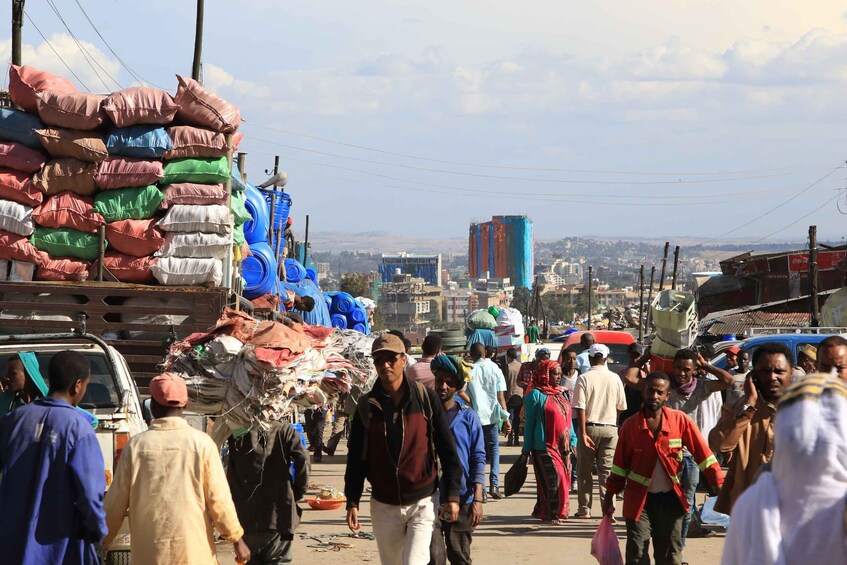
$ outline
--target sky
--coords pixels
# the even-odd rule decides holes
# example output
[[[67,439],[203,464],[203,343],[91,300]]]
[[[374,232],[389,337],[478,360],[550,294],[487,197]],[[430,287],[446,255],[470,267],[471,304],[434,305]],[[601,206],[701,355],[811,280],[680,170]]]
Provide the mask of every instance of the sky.
[[[295,225],[330,232],[382,232],[432,238],[465,237],[469,222],[504,214],[529,214],[539,240],[577,236],[636,237],[700,237],[709,242],[804,240],[809,224],[817,224],[821,239],[840,240],[847,235],[847,167],[847,16],[843,2],[661,0],[580,2],[477,0],[382,1],[206,1],[203,52],[203,85],[241,107],[248,180],[261,183],[277,154],[288,177]],[[193,53],[195,1],[54,0],[28,3],[22,62],[67,76],[82,89],[105,92],[143,82],[175,91],[177,73],[190,76]],[[10,61],[10,28],[0,34],[0,53]]]

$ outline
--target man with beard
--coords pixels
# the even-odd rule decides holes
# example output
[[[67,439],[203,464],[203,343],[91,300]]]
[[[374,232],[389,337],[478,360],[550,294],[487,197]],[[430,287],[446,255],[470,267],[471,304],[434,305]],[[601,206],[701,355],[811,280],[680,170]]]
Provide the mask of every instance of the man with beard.
[[[700,464],[709,482],[717,489],[723,481],[723,475],[719,465],[696,426],[686,414],[666,407],[671,387],[669,376],[661,372],[652,372],[643,381],[643,410],[623,423],[602,505],[604,513],[614,514],[614,498],[617,493],[624,491],[623,513],[627,528],[626,563],[637,565],[649,563],[648,550],[651,537],[654,545],[654,562],[658,565],[678,565],[681,561],[683,520],[688,510],[689,502],[679,478],[683,448],[689,450]]]
[[[773,455],[773,428],[776,406],[785,388],[790,384],[792,372],[790,350],[782,343],[765,343],[756,349],[753,358],[753,369],[744,380],[744,398],[730,405],[725,405],[722,417],[709,436],[710,447],[716,452],[725,454],[729,468],[724,486],[721,490],[714,510],[729,515],[735,501],[755,479],[761,466],[769,461]]]

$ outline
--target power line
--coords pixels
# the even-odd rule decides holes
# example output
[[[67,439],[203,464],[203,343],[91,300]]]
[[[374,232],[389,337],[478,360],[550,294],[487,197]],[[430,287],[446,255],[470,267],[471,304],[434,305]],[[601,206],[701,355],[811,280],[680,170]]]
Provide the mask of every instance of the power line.
[[[79,83],[86,91],[90,90],[82,80],[65,61],[51,43],[41,31],[26,11],[24,13],[27,19],[41,37],[71,74],[76,78]]]
[[[76,36],[72,31],[62,15],[52,0],[47,0],[48,4],[66,29],[77,46],[84,59],[100,81],[104,86],[108,93],[111,89],[94,66],[94,62],[103,71],[105,75],[111,79],[119,88],[123,88],[121,84],[89,54]]]
[[[797,219],[793,222],[776,231],[773,232],[759,239],[750,243],[753,244],[758,243],[773,236],[786,230],[819,211],[829,204],[836,200],[838,198],[842,197],[842,193],[838,193],[834,197],[827,200],[817,208]]]
[[[657,172],[593,169],[557,168],[530,167],[510,165],[497,165],[439,159],[399,152],[339,141],[309,134],[294,132],[289,130],[256,124],[251,122],[243,122],[246,126],[319,141],[342,146],[394,156],[437,163],[471,167],[505,170],[599,174],[646,176],[673,176],[677,177],[694,176],[719,176],[749,174],[783,170],[795,170],[808,167],[813,165],[798,165],[794,166],[742,171],[702,172]]]

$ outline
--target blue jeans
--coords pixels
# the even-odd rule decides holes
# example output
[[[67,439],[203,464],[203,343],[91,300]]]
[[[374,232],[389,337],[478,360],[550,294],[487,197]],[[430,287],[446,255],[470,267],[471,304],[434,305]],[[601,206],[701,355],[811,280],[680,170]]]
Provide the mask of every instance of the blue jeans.
[[[486,463],[490,463],[491,467],[489,478],[489,484],[490,488],[499,487],[499,426],[496,424],[482,425],[485,446],[486,458]]]
[[[685,545],[688,530],[695,501],[696,490],[699,483],[700,475],[700,470],[692,456],[686,455],[683,459],[682,484],[689,506],[689,510],[683,518],[682,533],[682,544]]]

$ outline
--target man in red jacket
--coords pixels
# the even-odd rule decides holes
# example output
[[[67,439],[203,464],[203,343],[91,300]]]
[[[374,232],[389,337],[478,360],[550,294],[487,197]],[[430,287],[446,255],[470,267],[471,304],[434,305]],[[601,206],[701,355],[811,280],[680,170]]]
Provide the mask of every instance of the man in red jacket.
[[[603,507],[606,513],[614,514],[614,496],[624,490],[623,514],[627,527],[626,564],[631,565],[644,565],[650,563],[648,552],[651,536],[654,544],[654,560],[657,565],[680,565],[682,550],[682,522],[688,510],[688,501],[679,478],[682,469],[683,447],[687,448],[711,485],[717,489],[723,483],[723,474],[720,467],[694,422],[682,412],[664,407],[670,388],[670,378],[663,372],[652,372],[645,379],[642,411],[625,421],[621,428],[610,476],[607,481]]]

